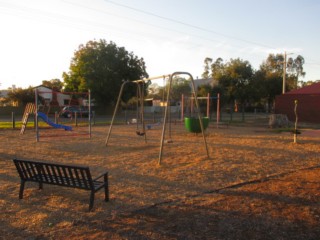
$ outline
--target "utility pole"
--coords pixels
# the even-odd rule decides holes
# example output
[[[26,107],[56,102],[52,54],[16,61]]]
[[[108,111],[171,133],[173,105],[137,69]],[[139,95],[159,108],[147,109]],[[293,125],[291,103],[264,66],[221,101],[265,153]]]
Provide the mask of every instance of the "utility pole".
[[[284,58],[283,65],[284,63],[283,68],[283,79],[282,94],[286,93],[285,92],[286,82],[286,64],[287,66],[286,60],[286,56],[287,58],[286,52],[284,52]]]
[[[286,76],[287,60],[287,55],[290,55],[294,53],[289,53],[287,54],[285,50],[284,54],[284,58],[283,65],[284,63],[283,68],[283,84],[282,89],[282,93],[283,95],[286,91],[285,86],[286,88]]]

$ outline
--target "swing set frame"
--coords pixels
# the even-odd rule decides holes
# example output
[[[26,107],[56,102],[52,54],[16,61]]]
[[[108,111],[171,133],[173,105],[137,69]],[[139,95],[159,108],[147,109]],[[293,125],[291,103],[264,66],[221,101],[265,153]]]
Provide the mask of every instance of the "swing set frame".
[[[120,90],[112,118],[107,135],[105,143],[106,147],[107,147],[111,135],[114,122],[119,106],[120,106],[121,98],[123,94],[125,85],[132,82],[137,84],[138,92],[139,99],[138,100],[141,106],[141,113],[140,111],[142,121],[143,135],[146,143],[147,135],[146,137],[144,118],[143,114],[144,110],[143,108],[144,94],[142,91],[142,87],[146,82],[162,78],[169,78],[169,84],[167,93],[166,97],[166,101],[163,119],[163,124],[161,137],[160,142],[159,156],[158,161],[158,165],[161,165],[163,153],[164,143],[164,139],[166,131],[168,118],[169,114],[168,107],[169,107],[171,90],[173,77],[179,75],[188,75],[190,79],[192,88],[192,93],[194,97],[195,105],[196,110],[200,125],[203,141],[204,146],[207,157],[209,158],[209,153],[206,138],[204,132],[204,128],[203,124],[201,120],[200,108],[197,96],[196,91],[195,85],[193,77],[190,73],[186,72],[173,72],[175,73],[165,75],[136,80],[132,81],[124,81],[121,86]]]

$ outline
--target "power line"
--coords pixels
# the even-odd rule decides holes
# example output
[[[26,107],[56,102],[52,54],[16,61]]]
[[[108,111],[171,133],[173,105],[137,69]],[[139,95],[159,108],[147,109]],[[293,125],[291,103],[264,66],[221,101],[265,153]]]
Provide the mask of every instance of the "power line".
[[[270,49],[279,50],[273,46],[270,46],[265,44],[252,41],[236,37],[229,35],[223,34],[212,30],[188,23],[171,18],[159,15],[151,12],[136,8],[110,0],[104,0],[104,1],[114,5],[119,6],[123,8],[126,8],[133,11],[154,17],[171,22],[177,23],[188,27],[203,31],[204,32],[215,34],[223,37],[251,44],[261,47]],[[310,62],[304,64],[309,65],[320,65],[320,63]],[[203,37],[195,36],[204,39]],[[206,39],[207,40],[211,41],[213,40]],[[179,31],[174,30],[177,32]]]
[[[46,18],[52,23],[57,23],[54,21],[58,20],[61,22],[66,22],[72,27],[89,31],[93,30],[89,27],[108,28],[113,28],[114,30],[123,34],[131,34],[138,35],[141,40],[141,36],[150,36],[150,33],[146,33],[142,32],[138,33],[133,29],[126,30],[124,32],[116,27],[116,26],[103,23],[99,23],[82,19],[79,19],[59,13],[54,13],[46,12],[36,9],[25,6],[23,7],[7,3],[6,7],[12,9],[17,10],[17,14],[21,16],[21,14],[30,12],[33,15],[28,17],[34,19],[34,15],[38,15]],[[141,13],[167,21],[177,23],[190,28],[196,29],[201,31],[218,35],[227,38],[255,45],[261,47],[270,49],[274,49],[276,48],[267,45],[251,41],[246,40],[232,36],[225,35],[212,30],[201,27],[177,20],[156,14],[143,10],[131,7],[127,5],[117,3],[111,0],[104,0],[104,1],[117,6]],[[214,40],[214,39],[188,33],[178,30],[156,25],[146,21],[141,21],[117,14],[109,12],[104,10],[91,7],[76,3],[77,2],[62,1],[79,7],[88,9],[93,11],[128,20],[132,22],[133,21],[154,27],[177,33],[187,34],[194,37],[208,41],[213,42],[218,42],[221,40]],[[320,65],[320,64],[313,61],[304,64],[309,65]],[[201,46],[205,45],[202,43],[198,44],[197,42],[191,43],[190,42],[187,44],[192,44],[196,46]],[[166,38],[162,35],[158,35],[157,39],[162,38]],[[98,32],[107,33],[103,29]],[[239,47],[232,43],[231,46],[234,47]],[[76,19],[76,23],[74,22]],[[8,14],[7,12],[4,13]]]
[[[139,9],[126,5],[114,2],[115,1],[109,0],[103,0],[106,2],[125,8],[141,13],[158,18],[164,20],[176,23],[192,28],[206,32],[215,34],[223,37],[228,38],[235,40],[240,41],[247,43],[253,44],[261,47],[268,48],[276,49],[276,48],[264,44],[251,41],[243,39],[228,35],[224,34],[208,29],[191,24],[184,22],[171,18],[166,17],[156,14],[143,10]]]

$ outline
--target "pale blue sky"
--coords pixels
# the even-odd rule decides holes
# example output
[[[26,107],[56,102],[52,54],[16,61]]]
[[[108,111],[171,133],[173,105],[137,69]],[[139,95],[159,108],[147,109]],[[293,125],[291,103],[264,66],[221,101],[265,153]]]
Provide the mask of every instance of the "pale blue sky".
[[[290,57],[301,55],[305,58],[305,70],[307,74],[304,80],[320,80],[320,50],[319,46],[320,32],[319,22],[320,0],[226,0],[222,1],[210,0],[78,0],[0,0],[0,27],[1,31],[0,46],[0,81],[2,89],[6,89],[14,84],[19,87],[35,86],[41,84],[42,80],[49,80],[55,78],[62,79],[62,71],[68,71],[71,59],[80,44],[84,44],[90,40],[104,39],[115,42],[119,47],[124,47],[137,56],[145,59],[147,71],[151,77],[160,75],[169,74],[176,71],[188,71],[195,77],[200,77],[203,71],[204,59],[208,57],[215,59],[220,57],[227,61],[234,57],[249,61],[255,69],[266,59],[269,53],[293,53]]]

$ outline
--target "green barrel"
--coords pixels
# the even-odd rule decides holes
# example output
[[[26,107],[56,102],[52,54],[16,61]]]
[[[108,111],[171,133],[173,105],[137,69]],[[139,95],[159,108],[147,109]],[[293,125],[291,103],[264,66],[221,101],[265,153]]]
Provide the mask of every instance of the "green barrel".
[[[195,133],[199,133],[201,132],[201,128],[200,123],[198,118],[192,117],[185,117],[184,121],[185,123],[185,128],[190,132]],[[209,118],[207,117],[203,117],[202,120],[204,130],[208,127],[209,123]]]

